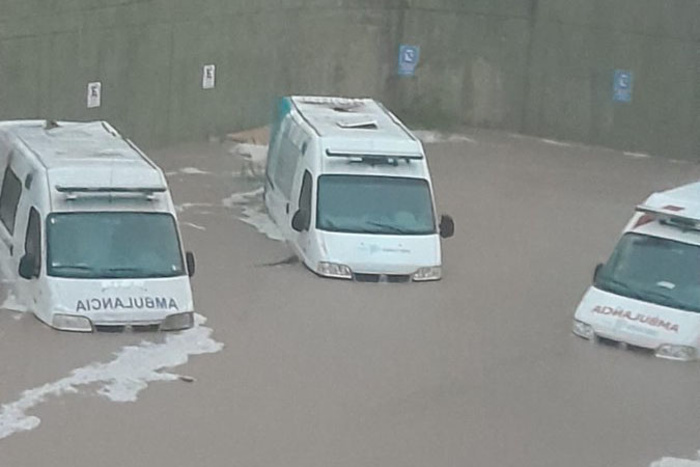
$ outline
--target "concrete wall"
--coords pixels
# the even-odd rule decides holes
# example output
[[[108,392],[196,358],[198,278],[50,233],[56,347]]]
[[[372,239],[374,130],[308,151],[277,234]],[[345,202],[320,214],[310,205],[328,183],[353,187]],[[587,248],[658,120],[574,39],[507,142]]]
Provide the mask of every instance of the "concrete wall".
[[[32,117],[74,119],[106,118],[144,146],[196,139],[268,122],[274,97],[291,93],[364,95],[381,98],[402,117],[413,123],[444,127],[470,125],[505,129],[674,157],[696,158],[700,152],[700,73],[699,67],[700,4],[693,0],[0,0],[0,119]],[[415,77],[396,76],[397,48],[402,43],[421,45],[421,60]],[[635,79],[632,103],[615,103],[612,99],[612,72],[616,68],[633,70]],[[99,109],[86,109],[86,86],[89,81],[102,81],[104,101]],[[217,65],[217,82],[214,90],[201,90],[202,66],[209,62]]]
[[[108,119],[138,142],[146,145],[201,138],[268,122],[275,96],[290,93],[337,93],[381,97],[384,93],[396,36],[396,2],[374,2],[323,0],[29,0],[0,0],[0,118]],[[86,108],[87,82],[102,81],[102,106],[98,109]],[[216,89],[201,89],[203,64],[217,64]]]
[[[625,150],[647,152],[664,156],[698,159],[700,155],[700,68],[700,2],[691,0],[540,0],[536,20],[532,59],[529,65],[530,90],[528,94],[527,115],[523,122],[523,131],[540,135],[582,141]],[[624,103],[612,101],[614,69],[632,70],[634,77],[632,103]]]
[[[446,127],[463,125],[520,130],[523,111],[526,104],[525,91],[528,46],[531,34],[531,8],[529,0],[475,0],[469,1],[425,0],[416,3],[406,12],[401,42],[421,45],[421,60],[415,77],[395,79],[393,84],[399,88],[399,98],[394,100],[394,107],[409,120]]]

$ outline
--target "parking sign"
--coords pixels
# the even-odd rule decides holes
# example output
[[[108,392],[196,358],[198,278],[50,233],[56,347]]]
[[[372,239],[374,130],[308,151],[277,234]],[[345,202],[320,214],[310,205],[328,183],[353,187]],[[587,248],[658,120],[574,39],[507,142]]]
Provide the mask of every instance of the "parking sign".
[[[613,98],[614,102],[623,102],[628,103],[632,101],[633,79],[633,72],[626,70],[615,70],[614,75]]]
[[[418,64],[420,56],[420,47],[413,45],[401,45],[399,49],[398,66],[398,74],[401,76],[415,76],[415,70]]]

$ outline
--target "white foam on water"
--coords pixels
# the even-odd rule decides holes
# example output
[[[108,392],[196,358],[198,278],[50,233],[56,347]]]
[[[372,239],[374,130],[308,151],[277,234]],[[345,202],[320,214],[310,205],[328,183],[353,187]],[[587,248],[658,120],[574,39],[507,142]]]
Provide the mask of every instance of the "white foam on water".
[[[560,141],[548,139],[541,139],[541,141],[547,144],[556,146],[565,147],[571,147],[574,146],[570,143],[568,143]]]
[[[197,230],[206,231],[206,228],[197,224],[195,224],[191,222],[184,222],[183,225],[191,227],[197,229]]]
[[[454,134],[450,134],[452,135],[447,136],[447,141],[450,142],[461,142],[476,143],[476,140],[473,139],[464,135]]]
[[[142,390],[146,389],[149,383],[157,381],[176,381],[182,376],[162,370],[173,368],[187,363],[190,356],[220,352],[224,345],[211,338],[212,329],[203,326],[206,320],[202,315],[196,315],[196,326],[190,329],[176,334],[169,334],[163,343],[156,343],[145,341],[138,345],[125,347],[115,354],[115,359],[106,363],[94,363],[72,371],[70,376],[23,392],[18,400],[0,406],[0,440],[17,433],[35,429],[40,425],[41,419],[26,412],[52,397],[58,397],[79,392],[81,388],[85,389],[89,386],[98,385],[97,394],[115,402],[134,402]]]
[[[184,204],[176,205],[175,208],[176,212],[183,212],[188,209],[196,207],[213,207],[213,204],[207,203],[182,203]]]
[[[269,216],[265,210],[258,207],[250,206],[243,207],[243,216],[239,219],[252,226],[261,233],[265,235],[269,238],[276,241],[284,241],[285,239],[279,228]]]
[[[12,311],[19,313],[27,313],[27,307],[18,300],[14,293],[10,291],[2,304],[0,308]]]
[[[257,179],[262,179],[265,173],[267,158],[268,146],[264,145],[248,143],[237,143],[228,151],[233,155],[242,159],[242,165],[240,171],[240,175],[248,178]]]
[[[434,131],[417,130],[412,132],[423,142],[426,143],[455,142],[463,142],[476,143],[476,140],[473,139],[464,135],[456,134],[444,134],[440,132]]]
[[[180,173],[190,175],[203,175],[210,174],[210,172],[204,171],[200,169],[193,167],[186,167],[179,170]]]
[[[259,201],[262,205],[262,195],[264,190],[263,186],[249,192],[235,193],[228,197],[222,200],[222,204],[227,208],[231,208],[238,205],[243,205]]]
[[[696,461],[687,459],[673,458],[666,457],[659,460],[655,461],[650,464],[650,467],[700,467],[700,461]]]
[[[267,158],[268,146],[259,144],[249,143],[237,143],[229,150],[230,154],[250,159],[256,162],[264,162]]]
[[[643,153],[627,152],[622,153],[626,156],[632,157],[633,158],[646,159],[651,157],[650,155]]]
[[[233,208],[238,207],[242,209],[240,220],[252,226],[259,232],[271,239],[277,241],[284,241],[284,237],[279,228],[269,216],[265,208],[262,196],[264,191],[263,186],[251,191],[240,193],[235,193],[221,201],[226,208]]]

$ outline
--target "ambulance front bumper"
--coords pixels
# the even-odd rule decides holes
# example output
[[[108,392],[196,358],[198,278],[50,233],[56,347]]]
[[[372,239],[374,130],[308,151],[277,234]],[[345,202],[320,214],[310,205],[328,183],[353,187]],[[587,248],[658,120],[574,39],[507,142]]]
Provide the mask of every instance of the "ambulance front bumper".
[[[651,345],[648,341],[643,343],[635,342],[627,342],[627,339],[623,340],[619,340],[613,337],[600,335],[597,334],[592,326],[582,321],[574,319],[572,330],[575,335],[594,342],[601,338],[618,342],[624,345],[628,344],[646,348],[653,352],[656,357],[670,360],[681,361],[693,361],[699,359],[698,349],[692,346],[674,344],[672,343],[664,343],[657,345]]]
[[[57,330],[77,332],[91,332],[95,331],[116,332],[124,331],[128,329],[134,331],[175,331],[188,329],[194,326],[194,312],[183,312],[168,315],[164,318],[159,320],[131,320],[127,321],[111,320],[102,320],[81,315],[58,313],[53,315],[51,326]]]

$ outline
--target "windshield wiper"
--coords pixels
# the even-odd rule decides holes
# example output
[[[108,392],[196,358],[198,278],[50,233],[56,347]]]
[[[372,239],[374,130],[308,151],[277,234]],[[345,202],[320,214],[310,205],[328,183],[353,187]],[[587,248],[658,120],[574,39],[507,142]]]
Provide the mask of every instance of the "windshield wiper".
[[[129,274],[131,273],[136,274],[140,277],[148,277],[152,278],[157,277],[171,277],[176,276],[182,274],[182,271],[162,271],[152,270],[134,267],[113,267],[109,268],[101,269],[99,273],[108,274]]]
[[[639,300],[643,300],[644,299],[642,295],[639,291],[635,289],[628,284],[624,282],[617,279],[601,277],[601,280],[598,281],[597,285],[602,285],[604,288],[609,285],[613,290],[609,290],[612,292],[619,293],[625,296]]]
[[[59,264],[55,264],[50,267],[54,270],[67,270],[65,269],[72,270],[87,271],[91,272],[96,269],[86,264],[65,264],[67,265]]]
[[[408,231],[398,226],[377,221],[366,221],[365,223],[374,227],[377,227],[381,229],[385,229],[391,231],[392,233],[403,234],[408,234],[412,231]]]
[[[648,301],[652,301],[664,306],[681,309],[689,311],[697,311],[689,305],[682,302],[675,298],[663,293],[658,292],[651,290],[646,290],[641,293]]]
[[[642,301],[655,303],[664,306],[690,311],[699,311],[693,307],[665,294],[651,290],[641,290],[635,289],[626,283],[612,278],[602,278],[598,285],[606,286],[610,285],[612,290],[609,291]]]

